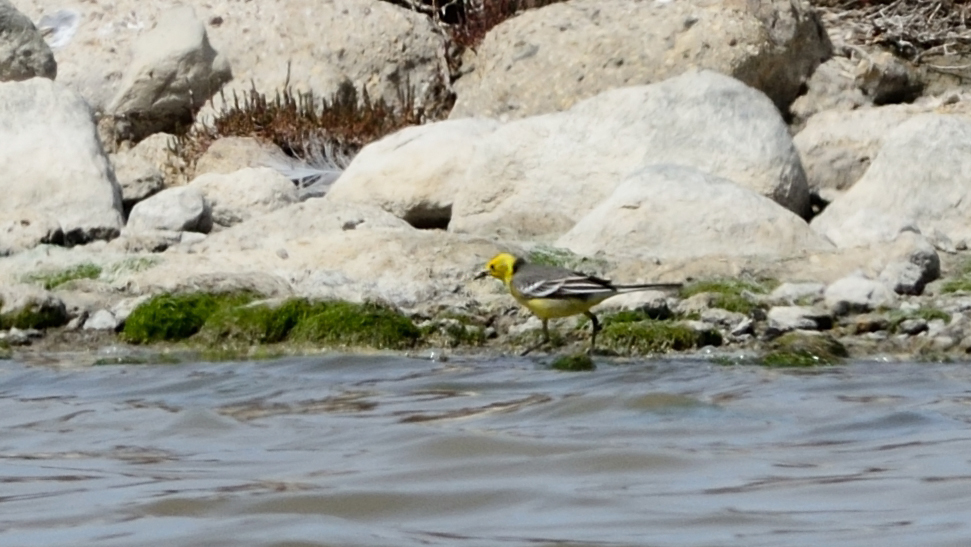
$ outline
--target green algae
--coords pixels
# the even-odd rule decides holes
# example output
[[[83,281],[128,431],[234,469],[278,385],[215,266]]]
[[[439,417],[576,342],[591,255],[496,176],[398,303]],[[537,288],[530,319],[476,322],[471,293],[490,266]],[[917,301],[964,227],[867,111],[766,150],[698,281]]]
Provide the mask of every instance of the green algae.
[[[126,321],[122,334],[123,339],[131,343],[140,344],[165,341],[177,341],[184,340],[198,333],[214,313],[228,307],[237,307],[252,300],[253,295],[235,293],[225,294],[190,293],[186,294],[164,294],[153,297],[133,310]]]
[[[574,354],[559,356],[551,363],[550,368],[561,371],[570,372],[576,372],[591,371],[596,369],[594,362],[588,354],[584,353],[578,353]]]
[[[722,338],[718,331],[713,329],[702,331],[695,330],[685,325],[668,321],[647,320],[634,322],[616,322],[606,325],[598,337],[598,347],[608,349],[623,355],[662,353],[673,351],[683,351],[708,345],[717,346],[722,344]]]
[[[889,316],[890,326],[890,332],[896,333],[903,322],[912,319],[922,319],[928,322],[938,319],[948,323],[951,321],[951,314],[938,308],[926,306],[928,307],[923,306],[918,309],[905,311],[899,310],[892,311]]]
[[[92,263],[83,263],[68,268],[57,270],[35,272],[24,276],[23,280],[28,283],[34,283],[42,285],[47,290],[51,290],[68,282],[80,279],[96,279],[101,276],[102,272],[101,267]]]
[[[292,329],[290,340],[339,346],[366,347],[385,349],[402,349],[414,346],[420,339],[421,333],[411,320],[390,308],[371,303],[360,304],[338,301],[314,303],[307,315]]]
[[[0,315],[0,331],[12,328],[25,329],[36,329],[40,330],[62,326],[69,321],[64,306],[50,307],[35,302],[19,310]],[[0,307],[2,307],[2,301],[0,301]]]
[[[824,334],[808,334],[793,332],[782,335],[772,342],[770,351],[761,357],[761,365],[772,367],[810,367],[824,365],[833,365],[841,363],[848,355],[846,347],[836,339]]]
[[[215,354],[227,356],[253,352],[244,348],[288,342],[318,344],[332,346],[401,349],[414,346],[421,337],[421,332],[410,319],[390,308],[370,303],[361,304],[337,301],[312,302],[304,299],[291,299],[281,302],[254,302],[254,295],[246,293],[222,294],[193,293],[178,295],[161,295],[154,297],[134,310],[126,322],[122,335],[128,342],[139,343],[186,340],[201,344]],[[267,355],[280,353],[269,349]]]

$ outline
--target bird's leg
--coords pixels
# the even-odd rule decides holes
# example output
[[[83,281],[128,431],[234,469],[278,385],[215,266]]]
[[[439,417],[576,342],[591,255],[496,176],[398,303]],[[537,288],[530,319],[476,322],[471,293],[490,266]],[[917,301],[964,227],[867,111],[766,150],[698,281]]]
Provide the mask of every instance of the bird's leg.
[[[597,333],[601,330],[601,326],[598,321],[596,316],[590,311],[585,311],[584,313],[591,321],[591,341],[590,346],[588,350],[588,354],[592,355],[595,349]]]
[[[521,353],[521,356],[524,356],[536,349],[546,344],[551,342],[550,336],[548,330],[548,320],[542,319],[543,339],[539,342],[531,346]]]

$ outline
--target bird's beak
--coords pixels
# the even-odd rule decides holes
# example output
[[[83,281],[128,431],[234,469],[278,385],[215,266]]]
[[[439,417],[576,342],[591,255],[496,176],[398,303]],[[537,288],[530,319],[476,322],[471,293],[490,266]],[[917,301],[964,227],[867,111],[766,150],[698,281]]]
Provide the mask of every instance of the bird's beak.
[[[475,275],[473,279],[475,280],[479,280],[484,278],[489,275],[489,271],[482,271]]]

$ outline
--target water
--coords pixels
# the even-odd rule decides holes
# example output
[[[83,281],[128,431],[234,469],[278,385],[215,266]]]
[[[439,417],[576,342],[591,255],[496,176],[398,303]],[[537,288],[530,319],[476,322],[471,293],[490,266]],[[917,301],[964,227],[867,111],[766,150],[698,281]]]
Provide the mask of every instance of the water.
[[[101,367],[65,370],[0,361],[0,546],[19,546],[462,546],[643,545],[647,546],[968,545],[971,535],[971,368],[966,365],[857,364],[806,373],[685,361],[660,361],[601,366],[593,373],[560,373],[544,369],[537,361],[468,359],[441,363],[393,357],[332,356],[249,363]]]

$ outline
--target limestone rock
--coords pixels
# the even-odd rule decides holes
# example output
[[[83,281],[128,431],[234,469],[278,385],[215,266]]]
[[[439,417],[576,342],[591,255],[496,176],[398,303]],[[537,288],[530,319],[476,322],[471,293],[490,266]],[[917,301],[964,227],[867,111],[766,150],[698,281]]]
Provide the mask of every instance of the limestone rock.
[[[196,231],[206,233],[212,229],[212,211],[203,193],[195,187],[176,187],[167,189],[135,205],[131,212],[126,229],[135,232],[155,230],[178,231]]]
[[[198,21],[204,21],[211,44],[231,65],[234,78],[223,91],[230,102],[234,93],[245,94],[253,87],[270,98],[286,84],[289,69],[289,86],[296,92],[313,91],[316,96],[330,98],[344,79],[367,89],[370,98],[396,102],[398,88],[414,87],[417,105],[433,116],[450,104],[451,88],[444,35],[428,17],[386,2],[373,0],[262,0],[255,2],[199,2],[183,2],[194,7]],[[174,2],[146,2],[142,0],[114,0],[110,2],[73,2],[71,7],[80,13],[81,23],[69,45],[58,50],[58,79],[81,93],[96,110],[104,110],[121,89],[121,76],[132,60],[126,55],[140,38],[158,24]],[[66,6],[62,0],[35,0],[37,14],[52,14]],[[201,113],[213,114],[208,105]],[[219,109],[220,95],[213,98]]]
[[[210,44],[204,24],[197,19],[194,8],[187,6],[180,6],[163,13],[154,29],[140,36],[135,45],[133,58],[125,74],[120,89],[107,109],[112,115],[122,118],[127,127],[123,134],[137,140],[156,132],[167,131],[191,125],[195,113],[233,76],[227,59],[217,54]]]
[[[198,160],[195,167],[195,173],[197,177],[208,173],[225,174],[232,173],[248,167],[267,167],[275,163],[285,163],[291,160],[280,148],[272,144],[260,141],[251,137],[223,137],[214,141]]]
[[[860,334],[875,333],[888,330],[891,324],[889,319],[885,314],[879,313],[862,313],[851,318],[850,323],[850,327],[854,334]]]
[[[191,253],[165,252],[165,262],[145,271],[131,274],[124,281],[144,292],[221,288],[247,288],[263,294],[286,296],[295,295],[313,298],[334,298],[352,301],[375,300],[389,302],[406,310],[426,313],[437,312],[452,306],[467,306],[477,302],[509,302],[498,283],[472,281],[472,275],[500,249],[496,243],[437,230],[416,230],[407,225],[399,228],[366,227],[367,221],[357,229],[341,230],[332,219],[319,219],[318,228],[286,239],[280,234],[263,234],[255,241],[247,241],[245,235],[257,232],[254,226],[269,226],[268,217],[279,216],[288,209],[306,207],[324,200],[310,200],[251,220],[211,235],[204,243],[194,246]],[[282,247],[286,249],[286,259],[276,252]],[[377,210],[381,214],[404,223],[385,212]]]
[[[828,110],[810,118],[803,129],[794,138],[794,143],[799,152],[810,190],[819,195],[829,203],[850,189],[865,173],[876,156],[888,134],[895,128],[921,112],[911,105],[889,105],[881,107],[862,108],[850,111]]]
[[[582,255],[593,255],[600,251],[612,255],[667,258],[713,256],[756,255],[783,257],[807,251],[817,251],[831,248],[830,244],[813,232],[805,221],[773,202],[729,181],[682,166],[653,166],[633,174],[618,186],[612,195],[604,200],[557,241],[556,245]]]
[[[815,303],[822,300],[826,286],[822,283],[810,282],[797,283],[785,282],[778,286],[769,294],[768,299],[771,302],[792,305],[803,302]]]
[[[228,174],[211,173],[198,177],[191,182],[189,187],[199,190],[211,207],[213,221],[216,225],[227,227],[246,221],[250,218],[282,208],[297,201],[297,189],[291,181],[273,169],[264,168],[247,168]]]
[[[872,99],[868,98],[858,86],[855,75],[856,65],[850,58],[835,55],[818,66],[806,83],[807,91],[793,101],[790,110],[796,126],[801,129],[812,116],[829,111],[844,113],[872,103]]]
[[[878,278],[898,294],[905,294],[918,295],[922,293],[926,284],[940,277],[941,272],[940,259],[933,245],[920,235],[910,232],[903,232],[894,243],[892,251],[893,257],[880,273]]]
[[[791,0],[710,2],[702,0],[680,0],[676,2],[642,2],[634,0],[572,0],[525,12],[494,27],[477,49],[472,72],[456,81],[457,102],[450,117],[487,116],[521,117],[566,109],[578,101],[612,88],[656,82],[694,68],[705,68],[731,75],[768,94],[781,111],[785,111],[815,67],[831,53],[831,45],[813,11],[801,2]]]
[[[921,318],[914,318],[912,319],[906,319],[899,324],[897,328],[897,332],[913,336],[921,333],[927,331],[928,327],[927,321]]]
[[[58,225],[64,243],[71,245],[117,236],[122,224],[121,192],[112,170],[98,140],[91,111],[79,95],[47,79],[37,78],[22,82],[0,83],[0,163],[0,224],[6,231],[0,230],[0,247],[17,250],[49,238],[44,235],[38,237],[16,233],[23,228],[32,233],[56,234]]]
[[[966,184],[966,174],[971,172],[971,121],[961,116],[928,114],[914,117],[896,128],[888,135],[876,158],[864,175],[847,193],[828,207],[812,221],[812,227],[840,247],[856,247],[879,241],[892,241],[903,231],[916,229],[929,234],[938,229],[954,241],[971,239],[971,225],[966,221],[971,214],[971,186]]]
[[[701,321],[729,331],[733,331],[748,319],[746,315],[738,312],[734,312],[719,308],[709,308],[701,312],[700,317]]]
[[[86,330],[114,330],[118,327],[119,323],[113,314],[107,310],[102,309],[96,311],[84,322],[83,329]]]
[[[227,251],[261,249],[275,251],[292,247],[321,233],[359,231],[375,229],[410,229],[409,224],[374,206],[352,203],[333,203],[326,200],[310,200],[279,209],[214,234],[203,243],[194,247],[195,252]]]
[[[486,135],[477,143],[460,192],[455,200],[449,230],[482,235],[497,235],[513,239],[553,239],[569,230],[599,202],[609,196],[625,176],[646,166],[669,163],[689,166],[727,179],[767,197],[801,216],[809,213],[809,195],[801,165],[785,125],[772,103],[761,93],[729,77],[708,71],[688,73],[657,84],[612,90],[577,104],[568,111],[509,122]]]
[[[882,282],[854,275],[846,277],[835,282],[828,286],[825,293],[825,302],[828,309],[838,316],[846,315],[850,313],[859,313],[871,311],[879,308],[892,306],[896,301],[896,295]]]
[[[912,102],[924,88],[920,72],[914,65],[887,51],[875,51],[862,60],[856,71],[856,82],[859,88],[877,105],[883,104]]]
[[[121,189],[123,207],[126,212],[130,212],[132,207],[140,201],[161,191],[165,184],[164,177],[159,169],[143,157],[130,151],[111,155],[114,172]]]
[[[183,185],[187,183],[186,175],[187,167],[184,160],[179,154],[177,142],[174,135],[163,133],[155,133],[139,142],[129,150],[118,153],[137,158],[137,163],[143,160],[155,168],[162,174],[165,187]]]
[[[53,217],[28,210],[24,210],[16,214],[8,215],[6,219],[0,220],[0,257],[7,256],[16,252],[35,247],[41,244],[49,244],[62,245],[64,241],[64,234],[60,224]]]
[[[466,171],[479,141],[498,127],[497,121],[483,119],[462,119],[407,128],[364,147],[331,188],[326,199],[336,202],[352,202],[372,204],[386,210],[416,227],[447,227],[451,219],[454,200],[466,181]]]
[[[805,306],[778,306],[770,308],[767,314],[767,335],[774,336],[795,330],[827,330],[833,327],[833,317],[829,312]]]
[[[141,253],[145,252],[156,253],[164,251],[170,247],[177,245],[183,241],[184,232],[169,230],[142,228],[131,229],[126,227],[122,231],[120,236],[109,243],[109,248],[113,251],[125,253]]]
[[[30,19],[21,13],[7,0],[0,0],[0,82],[9,81],[21,81],[36,77],[41,77],[53,80],[57,73],[57,64],[51,50]]]

